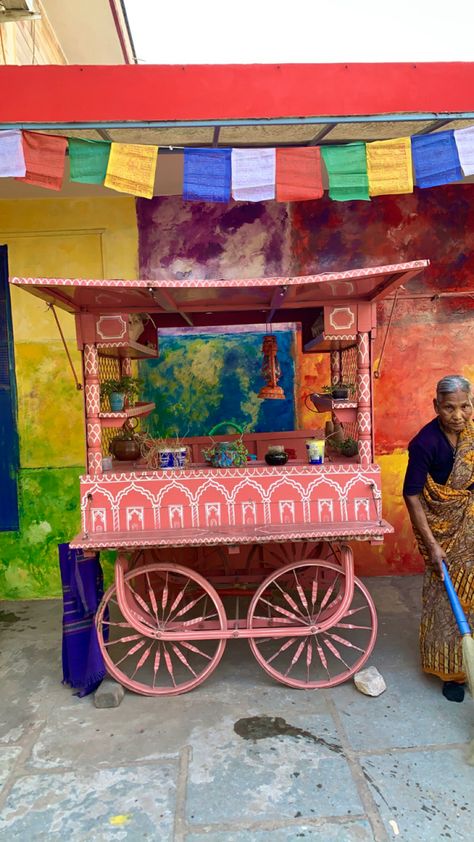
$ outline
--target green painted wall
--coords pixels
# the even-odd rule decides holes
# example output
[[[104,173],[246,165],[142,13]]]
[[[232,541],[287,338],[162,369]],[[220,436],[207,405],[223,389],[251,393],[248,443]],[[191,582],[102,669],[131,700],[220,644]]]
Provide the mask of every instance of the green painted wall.
[[[18,403],[18,424],[20,447],[19,501],[20,527],[19,533],[0,533],[0,598],[42,598],[61,595],[57,544],[71,539],[80,530],[79,491],[78,477],[84,470],[85,454],[83,396],[76,388],[54,319],[44,302],[24,290],[14,287],[11,291]],[[0,201],[0,243],[8,245],[10,276],[71,277],[137,277],[138,240],[134,199],[127,197],[96,197],[83,199],[50,198],[8,201]],[[74,318],[58,310],[58,315],[77,373],[81,379],[81,359],[76,347]],[[110,564],[104,559],[107,574]]]

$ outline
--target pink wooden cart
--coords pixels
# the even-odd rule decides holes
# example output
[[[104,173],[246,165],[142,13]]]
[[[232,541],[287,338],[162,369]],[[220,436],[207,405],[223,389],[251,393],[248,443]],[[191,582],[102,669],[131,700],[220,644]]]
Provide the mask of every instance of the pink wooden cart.
[[[82,529],[70,545],[92,551],[116,550],[115,581],[105,595],[96,617],[100,645],[110,674],[130,690],[152,696],[180,694],[196,687],[216,669],[229,639],[247,638],[255,658],[271,677],[291,687],[309,689],[339,685],[363,666],[374,646],[377,627],[376,610],[365,585],[355,577],[350,541],[381,542],[392,527],[382,519],[380,468],[374,463],[372,353],[377,303],[429,265],[423,261],[311,276],[223,280],[163,280],[145,281],[15,278],[10,281],[74,315],[83,364],[87,458],[87,474],[80,479]],[[130,338],[130,313],[151,312],[157,329],[187,324],[199,327],[299,322],[304,353],[329,353],[332,384],[347,379],[354,384],[354,397],[339,402],[326,395],[312,395],[314,409],[331,413],[358,442],[358,457],[345,458],[334,453],[321,465],[308,464],[304,443],[311,430],[245,435],[246,447],[258,458],[242,467],[214,468],[205,462],[201,452],[208,439],[186,439],[193,459],[184,469],[148,470],[143,463],[114,462],[112,469],[103,470],[102,461],[113,433],[130,417],[147,416],[155,406],[145,402],[113,414],[100,401],[100,380],[131,372],[131,360],[154,357],[159,352]],[[262,457],[270,443],[282,442],[297,456],[282,467],[269,467]]]

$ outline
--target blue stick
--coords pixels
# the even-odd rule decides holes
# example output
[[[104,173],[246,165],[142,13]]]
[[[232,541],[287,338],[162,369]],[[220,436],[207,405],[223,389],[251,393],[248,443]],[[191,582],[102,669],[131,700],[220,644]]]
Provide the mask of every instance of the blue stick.
[[[470,635],[471,633],[470,627],[449,575],[445,562],[443,560],[442,564],[444,573],[444,583],[451,606],[461,635]]]

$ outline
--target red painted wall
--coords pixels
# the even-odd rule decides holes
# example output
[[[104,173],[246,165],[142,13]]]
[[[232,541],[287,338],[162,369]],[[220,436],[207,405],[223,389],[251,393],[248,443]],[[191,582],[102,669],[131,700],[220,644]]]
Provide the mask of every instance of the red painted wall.
[[[422,565],[411,531],[401,494],[406,461],[406,444],[420,427],[433,417],[432,401],[437,381],[446,374],[460,373],[474,381],[474,355],[472,349],[474,334],[474,297],[435,298],[437,293],[457,290],[474,293],[474,185],[451,185],[427,190],[415,190],[414,195],[379,197],[370,202],[335,203],[326,198],[318,202],[296,203],[292,206],[292,271],[304,274],[328,268],[342,269],[423,258],[429,258],[432,264],[421,276],[408,284],[403,297],[396,305],[382,361],[381,376],[375,384],[375,415],[377,454],[383,471],[384,515],[395,527],[395,534],[387,538],[382,548],[359,547],[356,554],[359,572],[365,575],[420,572]],[[380,353],[392,304],[387,301],[378,306],[379,327],[375,347],[376,360]],[[308,371],[311,362],[305,362],[305,388],[317,385],[317,374],[313,381]]]

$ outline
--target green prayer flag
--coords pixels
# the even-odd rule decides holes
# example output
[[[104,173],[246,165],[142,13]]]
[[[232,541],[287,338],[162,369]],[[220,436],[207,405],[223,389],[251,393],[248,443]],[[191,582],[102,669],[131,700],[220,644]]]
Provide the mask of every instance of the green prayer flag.
[[[322,146],[321,150],[328,173],[329,181],[329,195],[331,199],[338,201],[361,200],[370,201],[368,181],[365,142],[357,142],[340,146]]]
[[[102,184],[105,178],[110,151],[111,143],[106,141],[96,141],[72,138],[68,138],[68,142],[70,163],[70,180],[73,182],[80,182],[94,184]]]

